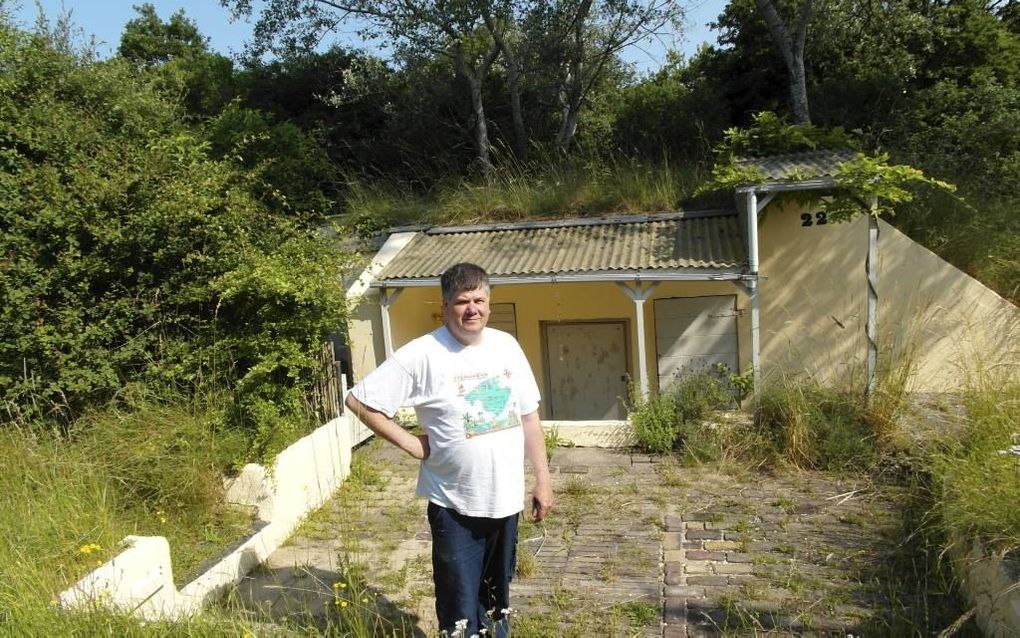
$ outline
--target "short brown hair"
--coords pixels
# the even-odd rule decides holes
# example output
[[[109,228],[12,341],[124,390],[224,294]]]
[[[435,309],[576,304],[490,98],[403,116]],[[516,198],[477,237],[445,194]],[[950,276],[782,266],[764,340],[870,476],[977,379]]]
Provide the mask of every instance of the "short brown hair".
[[[463,262],[450,267],[442,274],[440,279],[443,302],[449,302],[455,296],[461,292],[473,290],[484,287],[489,290],[489,277],[487,272],[481,267],[475,264]]]

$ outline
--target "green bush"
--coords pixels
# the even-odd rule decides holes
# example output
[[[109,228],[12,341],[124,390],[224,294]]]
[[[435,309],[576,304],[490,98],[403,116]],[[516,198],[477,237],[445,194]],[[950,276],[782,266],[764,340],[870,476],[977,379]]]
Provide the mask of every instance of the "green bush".
[[[653,453],[665,453],[673,450],[679,431],[679,414],[675,395],[670,392],[654,392],[643,398],[638,389],[632,387],[629,418],[640,448]]]
[[[738,407],[735,397],[735,391],[724,366],[717,366],[680,378],[674,386],[664,391],[650,393],[649,397],[642,397],[636,388],[631,388],[631,408],[629,417],[640,447],[653,453],[665,453],[681,445],[685,455],[694,460],[718,459],[722,453],[720,434],[714,425],[706,424],[706,419],[714,412]]]
[[[719,365],[682,378],[675,388],[679,419],[679,427],[677,438],[684,460],[690,463],[701,463],[721,460],[727,451],[729,434],[718,423],[712,423],[710,417],[712,413],[737,407],[733,388],[728,379],[728,369],[724,366]]]
[[[878,444],[870,426],[863,396],[846,393],[804,382],[787,382],[767,386],[761,394],[757,426],[769,442],[775,454],[796,466],[804,468],[832,470],[861,471],[870,469],[878,459]]]
[[[349,258],[289,217],[274,212],[259,173],[248,174],[230,161],[210,159],[209,146],[184,120],[178,103],[161,94],[157,81],[120,60],[100,63],[59,50],[47,35],[29,35],[0,22],[0,251],[0,399],[9,415],[24,422],[42,417],[65,428],[91,407],[104,405],[126,384],[138,381],[161,387],[192,389],[208,386],[231,390],[236,408],[224,415],[225,422],[244,427],[254,442],[253,456],[266,456],[309,425],[304,396],[318,369],[315,356],[323,339],[345,322],[345,303],[336,283]]]

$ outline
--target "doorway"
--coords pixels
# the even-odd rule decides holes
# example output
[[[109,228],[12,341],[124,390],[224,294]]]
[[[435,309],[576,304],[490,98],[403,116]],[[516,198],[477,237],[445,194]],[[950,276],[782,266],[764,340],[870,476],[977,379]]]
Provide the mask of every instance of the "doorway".
[[[549,408],[549,418],[556,420],[622,420],[626,418],[624,399],[627,394],[627,383],[629,367],[627,320],[612,321],[542,322],[542,328],[547,404]]]

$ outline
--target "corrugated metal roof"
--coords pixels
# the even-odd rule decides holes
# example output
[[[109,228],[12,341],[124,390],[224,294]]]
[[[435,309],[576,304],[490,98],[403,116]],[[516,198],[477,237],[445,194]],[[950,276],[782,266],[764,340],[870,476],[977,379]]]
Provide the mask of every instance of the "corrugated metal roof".
[[[746,263],[746,253],[736,214],[728,213],[655,215],[632,221],[620,217],[610,220],[565,220],[516,225],[509,224],[454,228],[432,228],[414,237],[402,251],[378,274],[376,281],[397,282],[402,279],[436,278],[449,267],[459,262],[472,262],[484,266],[491,276],[529,276],[612,271],[636,271],[685,269],[733,270]]]
[[[753,167],[759,170],[771,181],[797,181],[832,177],[836,174],[839,164],[855,159],[856,152],[848,149],[841,150],[827,150],[811,151],[772,156],[760,158],[742,158],[737,160],[738,165]]]

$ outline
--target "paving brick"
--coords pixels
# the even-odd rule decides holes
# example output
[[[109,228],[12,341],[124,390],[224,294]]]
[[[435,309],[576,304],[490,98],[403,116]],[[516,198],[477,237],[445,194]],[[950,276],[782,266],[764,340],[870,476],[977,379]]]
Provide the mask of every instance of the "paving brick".
[[[685,541],[681,544],[683,549],[702,549],[703,545],[702,546],[702,541]]]
[[[688,540],[718,540],[722,538],[721,532],[717,530],[706,530],[688,529],[685,535]]]
[[[729,581],[727,576],[713,575],[690,575],[687,579],[689,585],[711,585],[718,586],[727,585]]]
[[[753,554],[737,552],[726,552],[725,557],[726,561],[730,563],[750,563],[755,559]]]
[[[663,627],[662,636],[664,638],[688,638],[687,627],[685,622],[681,624],[669,625]]]
[[[685,621],[686,615],[687,599],[680,597],[666,597],[664,601],[663,614],[663,620],[668,624],[681,623]]]
[[[682,531],[684,527],[683,519],[679,516],[673,515],[669,515],[665,517],[665,527],[666,531]]]
[[[720,515],[716,512],[702,511],[688,513],[683,515],[683,519],[686,521],[714,521],[720,519]]]
[[[684,571],[688,574],[699,574],[714,573],[714,567],[716,563],[709,561],[687,561],[684,565]]]
[[[753,572],[754,566],[748,563],[721,563],[715,565],[715,572],[719,574],[749,574]]]
[[[668,586],[664,588],[664,595],[668,598],[672,597],[691,598],[701,598],[705,597],[705,588],[696,586],[686,585],[679,585],[675,586]]]
[[[665,566],[664,581],[667,585],[678,585],[683,582],[684,566],[678,563],[670,563]]]
[[[680,562],[685,560],[685,550],[676,549],[678,550],[665,550],[663,553],[663,560],[668,563],[671,562]]]
[[[706,561],[710,560],[715,561],[722,561],[726,559],[726,554],[721,552],[715,552],[704,550],[687,550],[685,558],[689,560],[693,560]]]
[[[726,521],[721,521],[715,522],[709,521],[704,523],[704,528],[712,530],[725,530],[732,527],[734,525],[730,522]]]
[[[705,549],[711,551],[721,551],[736,550],[741,548],[741,544],[733,541],[705,541],[704,546]]]
[[[668,532],[663,534],[662,545],[665,550],[676,550],[682,548],[683,534],[678,532]]]

